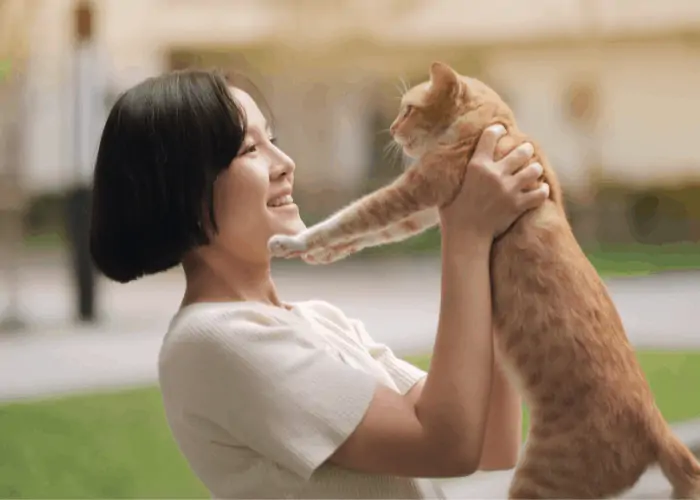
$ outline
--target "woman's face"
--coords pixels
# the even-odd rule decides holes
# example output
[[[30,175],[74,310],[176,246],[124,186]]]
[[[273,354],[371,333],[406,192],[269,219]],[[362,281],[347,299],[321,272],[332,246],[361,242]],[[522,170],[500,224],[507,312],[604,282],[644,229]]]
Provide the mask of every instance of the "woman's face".
[[[214,209],[219,232],[212,238],[211,245],[242,260],[262,262],[270,259],[267,244],[273,234],[296,234],[305,228],[297,207],[291,199],[294,179],[295,163],[275,145],[272,133],[263,114],[250,95],[239,89],[232,89],[233,96],[244,110],[247,118],[247,133],[239,154],[232,162],[229,168],[221,173],[214,186]]]

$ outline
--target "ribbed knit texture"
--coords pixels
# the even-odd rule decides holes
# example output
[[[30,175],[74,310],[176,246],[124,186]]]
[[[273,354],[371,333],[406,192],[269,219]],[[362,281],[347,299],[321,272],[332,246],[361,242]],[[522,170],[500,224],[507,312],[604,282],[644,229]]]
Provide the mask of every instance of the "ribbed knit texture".
[[[159,361],[159,377],[167,419],[174,437],[190,466],[215,498],[434,498],[443,495],[432,481],[356,473],[324,463],[356,428],[368,408],[377,383],[382,383],[404,394],[425,375],[423,371],[397,358],[387,346],[374,342],[360,321],[349,319],[336,307],[321,301],[293,303],[291,311],[254,302],[194,304],[183,309],[174,317],[161,349]]]

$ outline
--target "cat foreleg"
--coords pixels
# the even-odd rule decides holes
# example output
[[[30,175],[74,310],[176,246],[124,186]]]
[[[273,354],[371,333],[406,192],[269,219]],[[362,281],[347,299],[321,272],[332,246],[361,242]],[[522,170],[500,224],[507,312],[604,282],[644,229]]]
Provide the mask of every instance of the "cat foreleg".
[[[337,212],[328,218],[293,236],[275,235],[269,240],[268,245],[272,256],[290,258],[324,247],[338,246],[347,243],[367,234],[377,232],[414,214],[436,205],[437,200],[431,196],[432,192],[412,185],[409,177],[405,174],[393,183],[363,197]]]
[[[345,258],[366,248],[405,240],[424,231],[437,224],[439,220],[437,208],[431,208],[414,214],[400,221],[373,233],[368,233],[347,242],[329,247],[320,248],[301,255],[302,259],[309,264],[328,264]]]

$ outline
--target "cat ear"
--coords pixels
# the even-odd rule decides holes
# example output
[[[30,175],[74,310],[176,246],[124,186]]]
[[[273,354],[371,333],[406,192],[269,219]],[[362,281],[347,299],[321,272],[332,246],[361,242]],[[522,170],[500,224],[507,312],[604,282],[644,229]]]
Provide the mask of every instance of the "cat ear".
[[[433,88],[440,92],[456,93],[459,86],[459,77],[455,71],[448,65],[442,62],[436,61],[431,64],[430,71],[430,81]]]

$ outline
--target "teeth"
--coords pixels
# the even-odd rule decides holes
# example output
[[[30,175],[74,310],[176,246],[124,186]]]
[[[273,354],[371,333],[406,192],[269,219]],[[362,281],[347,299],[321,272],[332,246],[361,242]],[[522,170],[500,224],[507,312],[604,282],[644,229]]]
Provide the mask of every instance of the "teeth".
[[[285,205],[287,205],[293,203],[293,199],[291,195],[287,195],[271,200],[268,204],[268,206],[273,207],[279,207]]]

